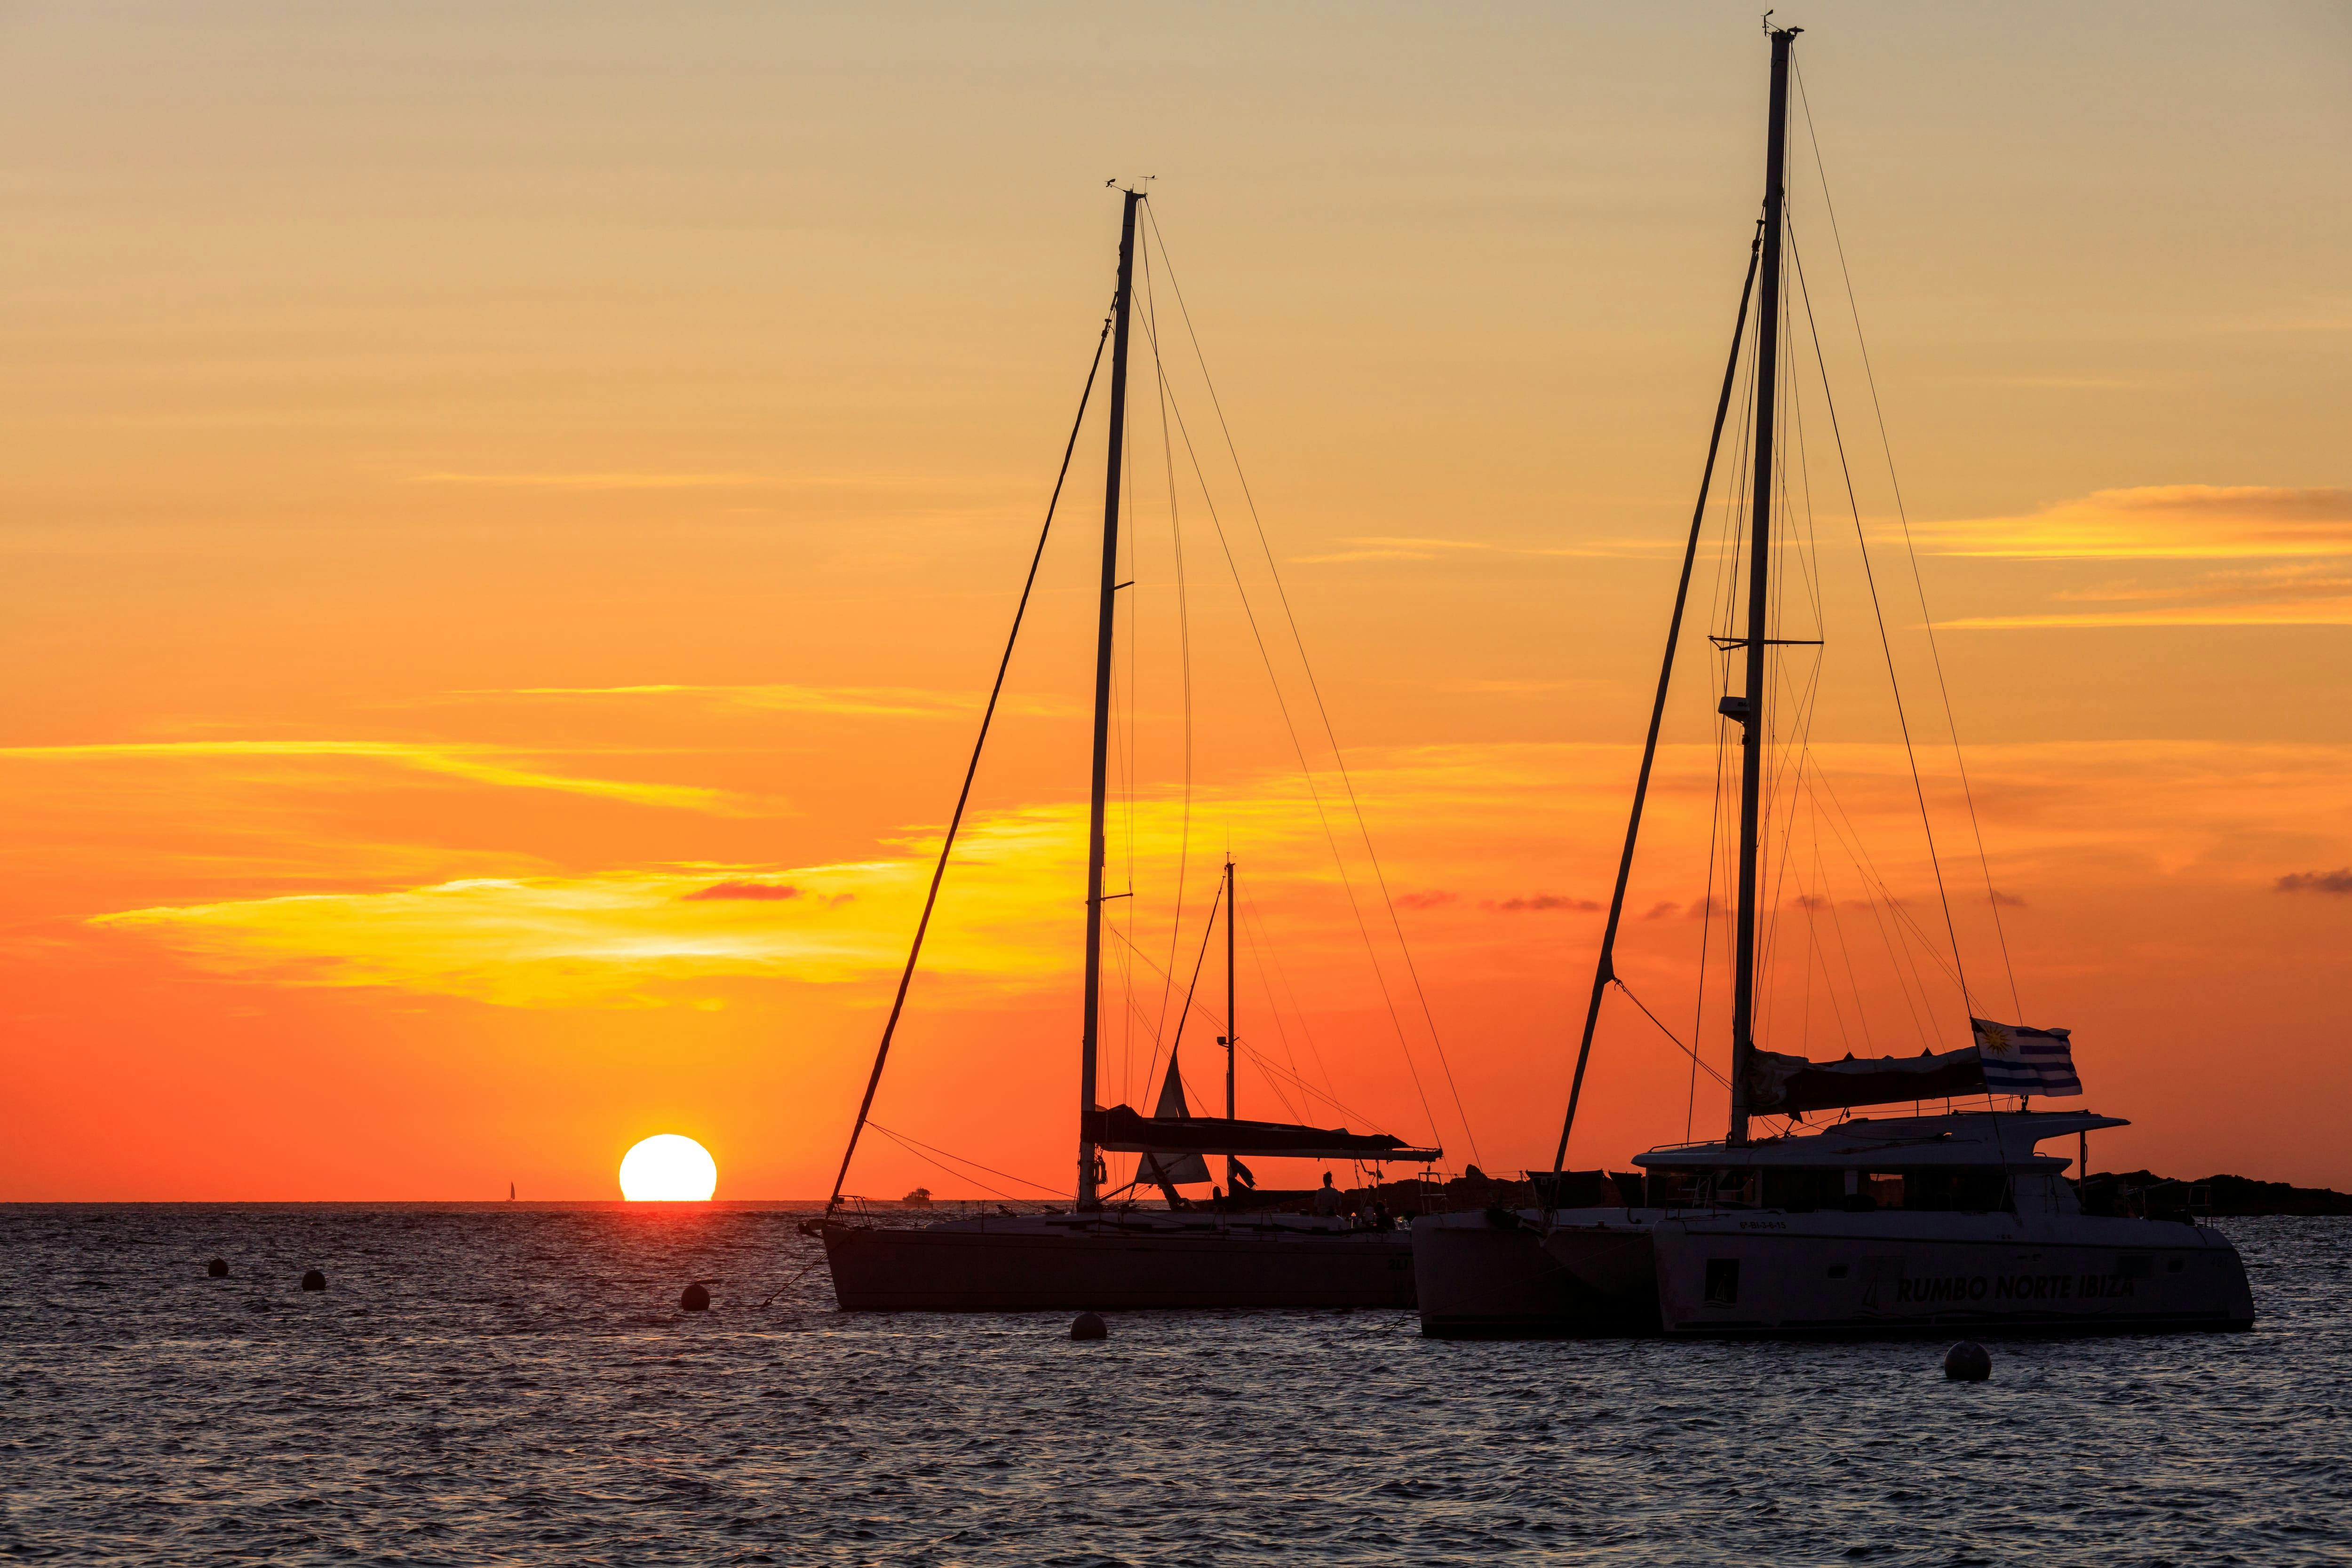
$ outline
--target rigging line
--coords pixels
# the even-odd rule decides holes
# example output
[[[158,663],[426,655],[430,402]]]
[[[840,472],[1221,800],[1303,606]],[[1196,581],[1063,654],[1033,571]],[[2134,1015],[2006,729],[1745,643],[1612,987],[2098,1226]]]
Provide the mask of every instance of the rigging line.
[[[1297,1077],[1299,1071],[1295,1051],[1290,1041],[1288,1030],[1266,975],[1265,967],[1255,942],[1245,929],[1244,936],[1262,991],[1267,1000],[1267,1016],[1273,1019],[1277,1038],[1292,1074]],[[1229,914],[1229,919],[1241,915],[1238,897]]]
[[[1788,805],[1780,824],[1780,846],[1772,862],[1772,897],[1762,944],[1762,965],[1769,991],[1770,966],[1777,957],[1777,938],[1782,897],[1797,819],[1797,799],[1810,764],[1818,771],[1810,750],[1810,735],[1818,703],[1820,664],[1817,659],[1811,676],[1801,694],[1790,681],[1785,659],[1777,663],[1776,682],[1788,691],[1789,704],[1798,714],[1795,739],[1783,748],[1784,757],[1793,750],[1794,763],[1784,760],[1775,770],[1771,787],[1778,790],[1786,778],[1789,796]]]
[[[1156,218],[1146,210],[1154,239],[1158,242],[1184,322],[1234,466],[1296,649],[1361,839],[1433,1046],[1437,1051],[1457,1113],[1471,1144],[1474,1158],[1479,1158],[1475,1132],[1468,1119],[1452,1068],[1392,897],[1348,767],[1293,610],[1241,461],[1194,327]],[[1237,565],[1234,569],[1237,588],[1240,584]]]
[[[868,1122],[876,1129],[936,1166],[963,1179],[973,1180],[969,1176],[940,1163],[941,1160],[954,1161],[1060,1197],[1069,1196],[1057,1189],[1013,1174],[1001,1171],[889,1129],[877,1123]],[[1012,1199],[1013,1196],[992,1188],[986,1188],[998,1197]],[[973,1183],[987,1187],[985,1183]]]
[[[1172,970],[1177,958],[1189,862],[1189,840],[1194,778],[1194,730],[1188,590],[1169,417],[1171,392],[1156,331],[1156,297],[1152,286],[1150,245],[1142,247],[1144,323],[1152,355],[1161,430],[1177,602],[1182,721],[1183,789],[1180,830],[1180,848],[1169,936],[1169,982],[1163,988],[1155,1037],[1165,1037],[1167,1009],[1172,988]],[[1147,1074],[1146,1090],[1157,1071],[1157,1046],[1155,1042],[1150,1073]],[[1183,1020],[1181,1014],[1176,1027],[1180,1037]]]
[[[1278,946],[1266,933],[1255,896],[1240,903],[1249,930],[1258,935],[1253,945],[1254,956],[1262,956],[1261,979],[1263,983],[1265,967],[1270,967],[1276,980],[1279,982],[1324,1082],[1325,1090],[1336,1104],[1336,1084],[1295,987],[1282,963]],[[1269,1005],[1273,1005],[1272,989],[1268,987]],[[1302,1073],[1298,1082],[1306,1082]],[[1297,1071],[1293,1060],[1294,1073]]]
[[[1946,977],[1957,982],[1957,975],[1926,929],[1910,914],[1870,857],[1858,828],[1827,776],[1816,767],[1811,777],[1829,796],[1838,820],[1832,824],[1849,855],[1896,916],[1898,928],[1910,933],[1906,944],[1906,953],[1914,943]],[[1923,981],[1920,989],[1922,1003],[1930,1006],[1927,989]]]
[[[1033,557],[958,798],[931,879],[906,965],[900,977],[860,1106],[827,1207],[828,1215],[838,1204],[847,1173],[880,1082],[897,1025],[899,1021],[952,849],[966,808],[1039,569],[1111,325],[1111,317],[1106,317]]]
[[[1913,576],[1958,773],[1985,882],[1989,903],[2014,1007],[2021,1018],[2023,1011],[2000,910],[2000,896],[1992,883],[1987,853],[1934,628],[1891,446],[1891,435],[1887,428],[1838,225],[1815,128],[1799,70],[1798,92],[1816,165],[1857,340]]]
[[[1665,712],[1672,674],[1709,497],[1709,490],[1739,363],[1739,352],[1760,253],[1761,225],[1759,222],[1735,320],[1735,332],[1715,414],[1670,620],[1669,631],[1630,812],[1626,834],[1595,967],[1595,974],[1553,1171],[1556,1176],[1562,1170],[1606,987],[1613,977],[1613,951],[1634,860],[1641,821]]]
[[[1671,1042],[1689,1057],[1696,1066],[1703,1070],[1719,1084],[1728,1088],[1728,1080],[1710,1066],[1700,1061],[1696,1052],[1675,1036],[1621,978],[1612,982],[1659,1030]]]
[[[1213,498],[1205,502],[1265,667],[1312,804],[1333,856],[1335,869],[1371,964],[1378,987],[1431,1129],[1433,1142],[1442,1144],[1442,1138],[1388,982],[1328,814],[1262,632]],[[1176,422],[1206,496],[1206,485],[1179,404],[1174,409]],[[1465,1127],[1475,1150],[1475,1136],[1465,1121]]]
[[[1859,832],[1827,776],[1816,768],[1806,786],[1809,794],[1817,789],[1827,795],[1834,814],[1831,821],[1833,835],[1864,881],[1893,968],[1909,1007],[1923,1046],[1932,1046],[1917,1009],[1924,1007],[1932,1017],[1933,1004],[1927,985],[1919,974],[1916,955],[1924,952],[1948,978],[1957,978],[1934,943],[1879,873],[1859,841]],[[1890,921],[1895,934],[1905,937],[1899,946],[1885,934]],[[1917,990],[1916,1004],[1913,1003],[1911,987]]]
[[[1290,1079],[1305,1093],[1315,1100],[1320,1101],[1341,1112],[1346,1116],[1369,1123],[1376,1123],[1377,1119],[1365,1116],[1337,1098],[1336,1094],[1316,1087],[1295,1071],[1295,1061],[1292,1071],[1283,1075]],[[1225,1020],[1205,1002],[1193,1001],[1188,994],[1187,1013],[1197,1013],[1207,1020],[1213,1028],[1225,1028]],[[1134,956],[1142,963],[1159,972],[1152,959],[1137,948]],[[1272,1072],[1283,1074],[1283,1070],[1272,1062],[1270,1058],[1263,1058],[1260,1064]],[[1255,1058],[1259,1056],[1256,1048],[1243,1040],[1238,1048]],[[1275,1008],[1272,991],[1268,988],[1269,1009],[1276,1015],[1278,1031],[1280,1027],[1279,1011]],[[1156,1051],[1151,1062],[1155,1074],[1157,1070]],[[1261,985],[1265,984],[1264,971],[1260,969]],[[1194,977],[1196,983],[1199,970],[1197,964]],[[1314,1043],[1310,1033],[1309,1040],[1310,1047]],[[1289,1103],[1285,1095],[1285,1104],[1288,1106]],[[1304,1029],[1303,1016],[1300,1021]]]
[[[1301,1092],[1328,1104],[1349,1121],[1377,1127],[1380,1120],[1356,1110],[1343,1103],[1321,1094],[1302,1080],[1293,1080]],[[1271,1083],[1285,1076],[1283,1069],[1254,1046],[1243,1041],[1239,1050],[1266,1074]]]
[[[1174,1034],[1169,1044],[1169,1054],[1172,1071],[1178,1071],[1178,1052],[1185,1022],[1193,1009],[1197,984],[1214,931],[1215,915],[1222,903],[1223,890],[1222,880],[1204,919],[1203,935],[1182,1007],[1179,1011]],[[1157,1054],[1155,1051],[1151,1065],[1152,1075],[1157,1076]],[[1209,1015],[1214,1022],[1214,1014]]]
[[[1128,936],[1114,931],[1114,935],[1126,946],[1136,960],[1140,962],[1154,974],[1168,979],[1168,974]],[[1209,1009],[1206,1003],[1192,1003],[1192,1009],[1200,1012],[1214,1025],[1222,1028],[1222,1021],[1216,1014]],[[1154,1042],[1150,1063],[1151,1070],[1156,1073],[1158,1052],[1158,1040],[1165,1036],[1156,1032],[1152,1037]],[[1143,1019],[1142,1003],[1130,1000],[1130,1006],[1139,1021]],[[1160,1026],[1156,1025],[1152,1026],[1155,1030]]]
[[[1825,904],[1832,915],[1834,934],[1836,925],[1833,896],[1826,892],[1827,881],[1817,826],[1811,837],[1812,861],[1812,902],[1808,906],[1810,943],[1820,962],[1824,991],[1840,1030],[1841,1041],[1849,1055],[1853,1054],[1853,1039],[1835,989],[1834,977],[1829,967],[1827,946],[1818,939],[1817,915]],[[1818,804],[1809,797],[1806,805],[1807,812],[1818,821]],[[1861,1002],[1858,994],[1855,998],[1858,1010]],[[1810,990],[1810,968],[1807,983]]]
[[[1832,399],[1825,398],[1870,593],[1895,699],[1897,715],[1937,887],[1951,946],[1953,964],[1965,1008],[1972,1016],[1974,1002],[1966,980],[1963,959],[1934,841],[1934,835],[1893,657],[1891,644],[1870,561],[1865,538]],[[1827,386],[1826,366],[1795,234],[1791,226],[1789,246],[1823,385]]]
[[[1891,910],[1896,918],[1896,935],[1907,915],[1867,859],[1866,852],[1858,854],[1837,820],[1844,815],[1843,809],[1825,777],[1817,772],[1814,776],[1821,789],[1826,791],[1836,816],[1831,818],[1832,831],[1863,882],[1875,928],[1888,955],[1889,964],[1917,1038],[1925,1050],[1933,1047],[1920,1012],[1921,1000],[1914,997],[1915,985],[1924,999],[1926,988],[1917,981],[1916,962],[1910,963],[1906,978],[1906,957],[1911,945],[1906,941],[1899,949],[1894,936],[1889,934],[1887,912]]]
[[[1702,936],[1697,970],[1692,1037],[1695,1042],[1702,1038],[1706,977],[1706,959],[1710,948],[1715,902],[1714,892],[1717,857],[1727,747],[1723,746],[1718,724],[1714,795],[1702,898]],[[1694,1050],[1686,1095],[1685,1142],[1690,1138],[1695,1112],[1696,1082],[1700,1060]],[[1718,696],[1728,694],[1727,673],[1718,680]]]
[[[1727,727],[1720,718],[1713,727],[1715,773],[1701,901],[1702,936],[1694,1000],[1693,1041],[1703,1039],[1707,974],[1718,870],[1728,885],[1730,872],[1721,862],[1730,852],[1722,834],[1727,811],[1726,776]],[[1733,484],[1718,507],[1717,570],[1709,618],[1713,622],[1717,608],[1723,612],[1719,625],[1725,636],[1732,632],[1736,611],[1735,590],[1747,538],[1747,487]],[[1745,471],[1752,446],[1755,381],[1759,355],[1751,346],[1738,394],[1739,422],[1732,467],[1735,472]],[[1719,701],[1730,694],[1731,665],[1728,649],[1717,652],[1713,669],[1713,694]],[[1686,1086],[1685,1142],[1692,1136],[1699,1060],[1694,1051]]]
[[[1861,1031],[1865,1050],[1873,1048],[1868,1012],[1863,1002],[1861,988],[1853,966],[1851,946],[1843,932],[1843,922],[1833,895],[1829,903],[1832,924],[1849,979],[1849,986],[1855,1003],[1856,1023]],[[1819,800],[1809,793],[1808,800],[1815,818],[1816,825],[1814,844],[1817,861],[1820,857],[1819,821]]]

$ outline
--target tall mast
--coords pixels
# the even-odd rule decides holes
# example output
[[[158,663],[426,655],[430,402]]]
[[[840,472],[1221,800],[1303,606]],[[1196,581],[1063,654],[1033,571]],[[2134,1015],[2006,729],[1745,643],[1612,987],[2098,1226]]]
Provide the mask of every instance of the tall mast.
[[[1097,1207],[1097,1151],[1092,1134],[1097,1104],[1108,772],[1126,393],[1136,217],[1141,192],[1128,189],[1124,200],[1114,312],[1114,336],[1099,603],[1091,778],[1083,1027],[1076,1200],[1081,1209]]]
[[[1755,466],[1751,504],[1744,696],[1724,698],[1721,710],[1742,725],[1741,807],[1732,1033],[1730,1143],[1742,1144],[1748,1139],[1749,1072],[1754,1047],[1754,996],[1760,809],[1768,679],[1771,498],[1778,335],[1780,323],[1784,169],[1790,53],[1797,29],[1769,29],[1771,52],[1767,163],[1763,214],[1754,427]]]
[[[1226,904],[1226,1031],[1223,1043],[1226,1046],[1225,1114],[1229,1121],[1236,1118],[1235,1055],[1237,1049],[1236,986],[1234,964],[1237,899],[1234,866],[1229,855],[1224,868]],[[1225,1157],[1226,1191],[1229,1197],[1234,1192],[1235,1157],[1229,1154]]]

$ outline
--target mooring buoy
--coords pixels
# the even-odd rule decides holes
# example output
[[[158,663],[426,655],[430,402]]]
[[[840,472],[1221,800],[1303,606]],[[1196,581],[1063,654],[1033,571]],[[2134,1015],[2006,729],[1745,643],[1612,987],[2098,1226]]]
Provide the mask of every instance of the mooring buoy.
[[[1107,1339],[1107,1326],[1104,1320],[1094,1312],[1083,1312],[1071,1322],[1070,1336],[1073,1341],[1098,1341]]]
[[[224,1259],[215,1257],[206,1264],[206,1273],[209,1278],[217,1279],[228,1277],[229,1266]]]
[[[1989,1354],[1982,1345],[1971,1341],[1960,1341],[1949,1347],[1944,1361],[1944,1373],[1948,1381],[1983,1381],[1989,1379],[1991,1368]]]
[[[305,1272],[301,1278],[301,1289],[306,1291],[324,1291],[327,1288],[327,1281],[323,1273],[319,1270],[313,1269]]]
[[[690,1312],[707,1312],[711,1302],[708,1290],[701,1283],[689,1283],[681,1293],[679,1303],[682,1310]]]

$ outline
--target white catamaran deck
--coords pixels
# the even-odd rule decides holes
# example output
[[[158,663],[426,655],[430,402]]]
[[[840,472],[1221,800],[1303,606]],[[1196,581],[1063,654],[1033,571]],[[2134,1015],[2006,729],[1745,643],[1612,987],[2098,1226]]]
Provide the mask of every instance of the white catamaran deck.
[[[1689,1145],[1637,1156],[1652,1185],[1683,1199],[1655,1207],[1429,1216],[1415,1226],[1415,1274],[1424,1332],[1436,1335],[1664,1332],[1671,1334],[2237,1329],[2253,1322],[2252,1297],[2236,1250],[2221,1233],[2189,1221],[2084,1215],[2062,1160],[2037,1153],[2039,1142],[2124,1124],[2095,1113],[2016,1112],[1844,1121],[1820,1131],[1751,1142]]]

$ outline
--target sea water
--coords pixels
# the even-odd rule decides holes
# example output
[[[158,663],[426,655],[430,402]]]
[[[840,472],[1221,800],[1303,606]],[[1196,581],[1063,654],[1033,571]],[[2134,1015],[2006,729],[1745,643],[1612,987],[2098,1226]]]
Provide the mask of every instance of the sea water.
[[[1410,1312],[1112,1313],[1107,1343],[1072,1343],[1066,1314],[841,1314],[794,1206],[15,1206],[0,1215],[0,1559],[99,1563],[1157,1564],[1512,1563],[2207,1564],[2347,1562],[2352,1540],[2352,1220],[2274,1218],[2222,1222],[2244,1254],[2262,1321],[2252,1333],[1994,1340],[1989,1384],[1946,1383],[1941,1342],[1463,1343],[1423,1340]],[[713,1281],[708,1313],[678,1310],[688,1281]]]

